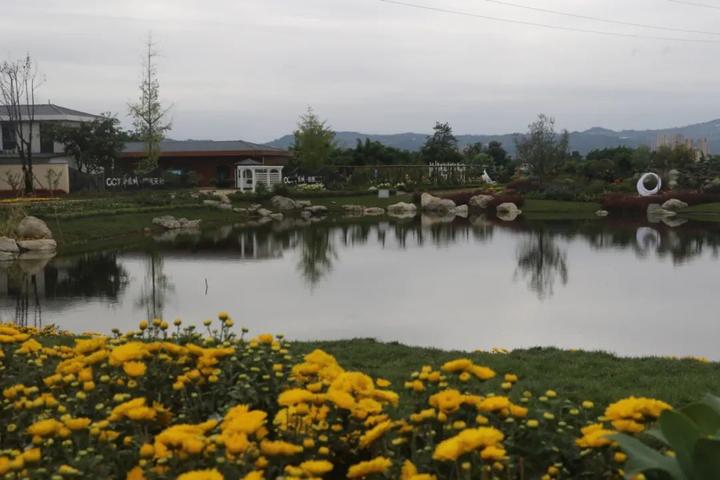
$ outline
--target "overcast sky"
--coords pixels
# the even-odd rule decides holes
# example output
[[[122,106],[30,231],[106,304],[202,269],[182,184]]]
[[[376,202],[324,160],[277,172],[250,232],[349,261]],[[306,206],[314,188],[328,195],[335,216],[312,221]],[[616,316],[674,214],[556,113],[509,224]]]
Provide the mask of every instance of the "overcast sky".
[[[292,131],[301,112],[310,104],[335,130],[353,130],[371,133],[428,132],[436,120],[449,121],[457,133],[503,133],[523,130],[539,111],[553,115],[561,127],[579,131],[594,126],[643,129],[685,125],[720,117],[718,79],[720,72],[720,0],[701,0],[717,10],[662,0],[506,0],[519,4],[625,21],[715,32],[703,35],[622,26],[528,11],[481,0],[410,0],[406,2],[510,19],[576,28],[676,38],[709,39],[716,44],[616,37],[557,30],[423,10],[369,0],[0,0],[0,58],[16,58],[29,51],[47,78],[38,98],[92,113],[114,111],[128,127],[127,104],[137,96],[143,48],[150,30],[161,54],[158,60],[162,100],[172,106],[173,138],[242,139],[265,142]]]

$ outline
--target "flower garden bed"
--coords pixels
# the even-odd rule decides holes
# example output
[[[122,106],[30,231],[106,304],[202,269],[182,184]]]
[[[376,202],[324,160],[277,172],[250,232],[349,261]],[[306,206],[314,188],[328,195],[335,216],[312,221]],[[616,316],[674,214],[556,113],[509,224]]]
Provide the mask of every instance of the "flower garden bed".
[[[628,397],[602,407],[588,399],[576,402],[553,390],[529,391],[522,373],[501,371],[464,357],[432,365],[421,365],[394,386],[389,380],[346,369],[332,356],[319,348],[297,358],[285,338],[264,334],[248,340],[234,333],[233,321],[225,313],[199,330],[176,321],[174,327],[162,321],[142,322],[137,331],[109,336],[64,337],[51,330],[40,331],[0,325],[0,388],[3,394],[0,442],[0,477],[16,479],[112,478],[143,479],[177,478],[181,480],[341,478],[398,478],[406,480],[493,478],[623,478],[628,469],[640,469],[611,436],[622,431],[640,438],[670,405],[657,399]],[[656,451],[671,454],[670,449],[656,444]]]

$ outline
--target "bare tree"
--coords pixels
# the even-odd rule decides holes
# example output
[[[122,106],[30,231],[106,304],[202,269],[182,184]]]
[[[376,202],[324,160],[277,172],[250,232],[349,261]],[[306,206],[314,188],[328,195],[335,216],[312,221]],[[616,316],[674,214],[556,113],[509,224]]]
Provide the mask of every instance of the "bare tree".
[[[4,61],[0,67],[0,101],[5,108],[11,125],[16,135],[16,148],[21,161],[26,193],[31,193],[33,189],[33,153],[32,149],[35,121],[35,91],[44,82],[29,54],[22,59],[15,61]]]
[[[171,124],[167,118],[170,107],[164,108],[160,102],[159,93],[159,82],[157,72],[157,67],[154,62],[157,51],[150,35],[147,42],[147,50],[143,65],[143,76],[140,86],[140,97],[138,102],[129,105],[130,114],[133,118],[134,127],[145,145],[145,157],[140,163],[138,170],[144,172],[148,172],[157,168],[159,156],[159,143],[163,140],[165,132],[171,128]]]

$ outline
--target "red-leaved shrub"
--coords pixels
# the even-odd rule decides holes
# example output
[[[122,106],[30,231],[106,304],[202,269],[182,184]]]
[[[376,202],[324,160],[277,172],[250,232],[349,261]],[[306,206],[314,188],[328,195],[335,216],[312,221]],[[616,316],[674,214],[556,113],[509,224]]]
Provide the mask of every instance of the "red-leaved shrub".
[[[670,199],[674,198],[682,201],[690,205],[695,205],[705,203],[720,202],[720,194],[712,194],[696,192],[667,192],[661,194],[644,197],[636,195],[629,195],[625,193],[610,193],[605,195],[602,202],[603,208],[611,212],[623,214],[644,214],[650,204],[661,204]]]

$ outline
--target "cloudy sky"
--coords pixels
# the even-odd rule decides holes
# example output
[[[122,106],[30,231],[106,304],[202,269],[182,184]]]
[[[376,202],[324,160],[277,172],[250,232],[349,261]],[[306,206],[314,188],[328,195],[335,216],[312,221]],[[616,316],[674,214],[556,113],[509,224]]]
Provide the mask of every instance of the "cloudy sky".
[[[518,21],[663,39],[622,37],[561,30],[422,9],[374,0],[0,0],[0,58],[16,58],[30,51],[47,79],[38,97],[57,104],[94,113],[112,111],[128,125],[127,104],[136,97],[144,46],[149,30],[157,42],[162,99],[172,106],[173,138],[242,139],[265,142],[292,131],[301,112],[310,105],[337,130],[353,130],[371,133],[428,132],[436,120],[449,121],[457,133],[501,133],[523,130],[539,111],[555,116],[560,126],[574,131],[596,126],[645,129],[685,125],[720,117],[719,63],[720,41],[720,0],[675,1],[665,0],[506,0],[515,4],[628,22],[710,32],[701,34],[619,25],[526,10],[485,0],[403,0],[408,3]]]

